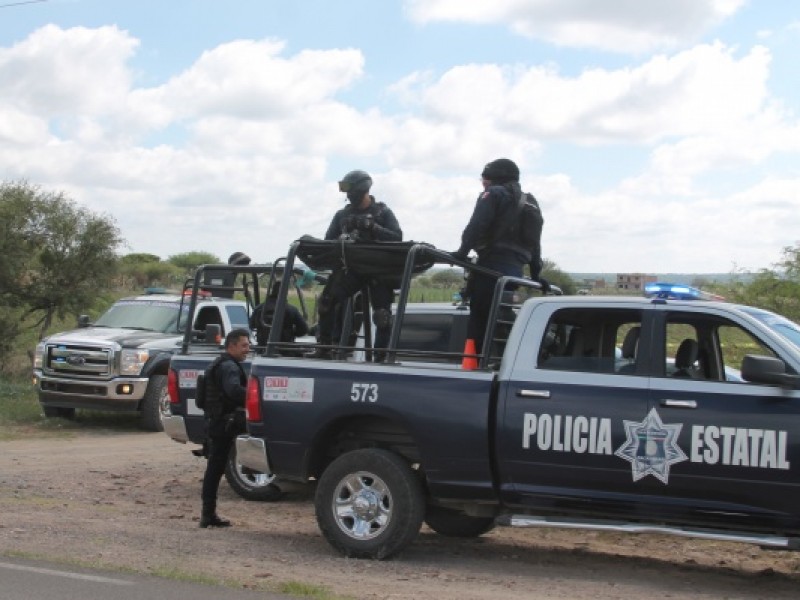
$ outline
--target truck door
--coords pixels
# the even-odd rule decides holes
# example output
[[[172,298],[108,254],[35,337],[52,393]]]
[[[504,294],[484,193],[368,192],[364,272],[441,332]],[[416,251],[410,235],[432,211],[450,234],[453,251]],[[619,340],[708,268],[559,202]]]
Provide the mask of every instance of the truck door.
[[[749,323],[708,311],[664,310],[659,319],[656,337],[662,358],[655,366],[648,420],[639,424],[640,428],[657,426],[669,436],[665,444],[673,453],[673,461],[658,473],[645,473],[641,476],[657,475],[662,487],[661,494],[671,496],[679,510],[690,508],[710,524],[717,518],[727,521],[737,518],[750,525],[760,520],[781,519],[800,512],[800,393],[743,381],[739,371],[744,354],[779,356]]]
[[[646,347],[650,344],[649,314],[640,303],[629,308],[621,301],[618,307],[591,307],[584,304],[572,307],[543,303],[534,308],[508,379],[499,383],[497,440],[499,481],[506,503],[530,506],[539,504],[549,509],[568,510],[589,501],[606,503],[610,512],[628,510],[638,487],[631,477],[630,464],[615,454],[627,439],[626,423],[644,419],[647,413],[649,377]]]

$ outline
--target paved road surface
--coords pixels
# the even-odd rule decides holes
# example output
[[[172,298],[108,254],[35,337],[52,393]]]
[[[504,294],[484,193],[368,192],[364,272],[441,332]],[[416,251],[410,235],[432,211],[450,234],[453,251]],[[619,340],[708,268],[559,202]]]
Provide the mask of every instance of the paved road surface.
[[[116,600],[184,600],[188,598],[195,600],[297,600],[291,596],[178,581],[143,575],[102,571],[54,564],[44,562],[0,557],[0,600],[104,600],[112,598]]]

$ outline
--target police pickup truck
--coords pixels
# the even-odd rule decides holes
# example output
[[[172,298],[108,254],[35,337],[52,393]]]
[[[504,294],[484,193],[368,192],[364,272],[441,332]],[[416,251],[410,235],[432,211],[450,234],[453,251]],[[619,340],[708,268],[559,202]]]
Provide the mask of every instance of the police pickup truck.
[[[486,339],[495,340],[473,370],[446,362],[430,362],[422,355],[391,349],[386,363],[294,360],[268,354],[252,361],[246,405],[249,433],[236,439],[239,458],[246,465],[302,481],[316,480],[315,505],[319,527],[329,542],[346,556],[385,559],[414,541],[423,522],[441,535],[475,537],[498,525],[579,528],[633,532],[656,532],[754,543],[769,548],[798,549],[800,535],[800,327],[781,316],[755,308],[714,301],[685,300],[663,291],[653,297],[536,296],[503,307],[504,289],[523,290],[524,280],[499,277],[494,317],[514,312],[508,336],[497,336],[498,325],[491,319]],[[446,262],[447,254],[422,249],[421,253]],[[394,328],[402,325],[402,288]]]
[[[201,297],[189,320],[187,297],[151,289],[147,294],[124,298],[116,302],[92,325],[86,316],[80,316],[78,329],[51,335],[37,345],[34,357],[33,379],[45,417],[71,418],[77,409],[131,412],[139,412],[142,428],[156,432],[162,430],[161,415],[167,404],[166,389],[169,358],[179,347],[184,335],[203,336],[206,325],[214,324],[223,335],[232,328],[248,326],[245,302],[223,297],[212,297],[207,292]]]

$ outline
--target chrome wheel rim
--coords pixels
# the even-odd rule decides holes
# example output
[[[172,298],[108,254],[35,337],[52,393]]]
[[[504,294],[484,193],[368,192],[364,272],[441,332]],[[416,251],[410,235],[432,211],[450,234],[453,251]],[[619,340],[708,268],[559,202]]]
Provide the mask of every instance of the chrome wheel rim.
[[[336,523],[343,532],[350,537],[357,540],[369,540],[378,536],[384,531],[391,521],[393,504],[390,490],[382,479],[368,472],[358,472],[345,476],[336,487],[332,508]]]

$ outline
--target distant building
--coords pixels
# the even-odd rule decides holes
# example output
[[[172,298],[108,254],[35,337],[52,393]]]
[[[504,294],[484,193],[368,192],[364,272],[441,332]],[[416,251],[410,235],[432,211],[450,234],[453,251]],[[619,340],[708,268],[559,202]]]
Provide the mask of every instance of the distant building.
[[[616,275],[616,288],[619,290],[643,291],[646,284],[656,282],[658,279],[656,275],[650,275],[639,273],[621,273]]]

